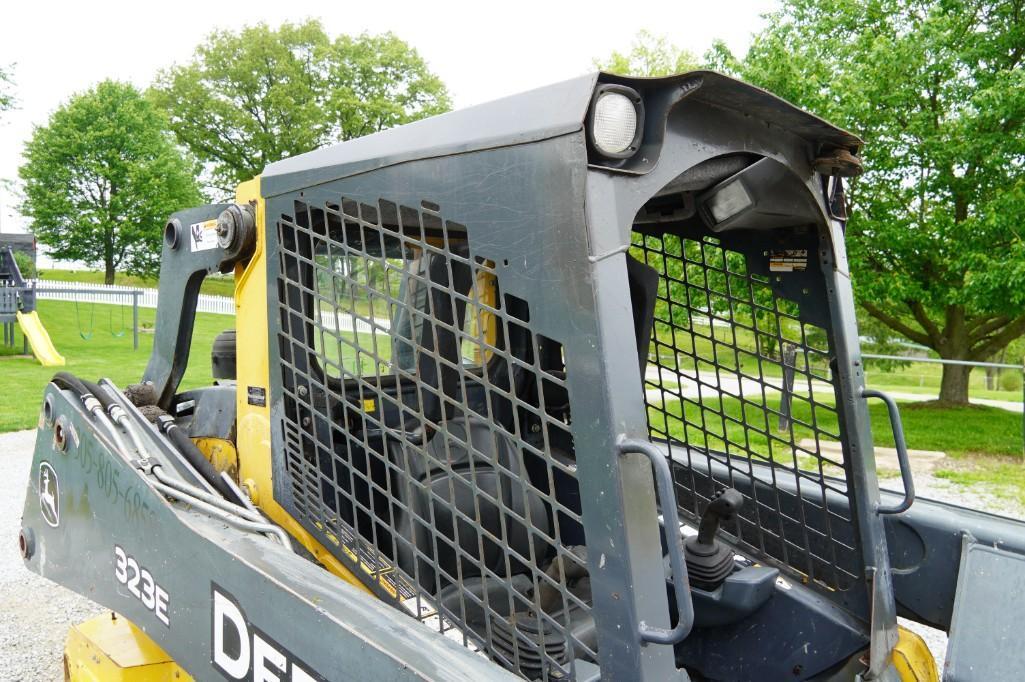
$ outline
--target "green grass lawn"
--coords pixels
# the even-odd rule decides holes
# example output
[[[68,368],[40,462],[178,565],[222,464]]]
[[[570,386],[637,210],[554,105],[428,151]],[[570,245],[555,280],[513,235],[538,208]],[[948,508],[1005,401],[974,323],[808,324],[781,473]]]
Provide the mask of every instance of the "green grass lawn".
[[[900,408],[908,448],[942,451],[955,458],[983,455],[1020,458],[1022,451],[1022,416],[1002,409],[978,406],[953,408],[914,403],[901,403]],[[700,407],[695,402],[686,402],[686,433],[691,444],[702,445],[706,437],[708,449],[740,454],[750,449],[766,458],[792,463],[789,432],[777,432],[777,416],[759,406],[732,398],[705,400]],[[801,424],[815,424],[826,434],[837,434],[836,416],[830,404],[811,406],[806,400],[794,399],[793,441],[814,437],[814,430]],[[683,440],[685,427],[679,400],[666,402],[664,418],[655,408],[648,408],[657,431],[666,431],[675,438]],[[894,443],[885,406],[873,400],[869,407],[875,445],[892,448]],[[834,440],[829,435],[822,435],[824,440]]]
[[[65,270],[52,269],[54,270],[40,270],[39,275],[41,280],[68,281],[102,285],[104,281],[104,273],[97,271]],[[234,295],[234,276],[214,274],[206,277],[201,286],[201,294],[226,296],[230,297]],[[158,277],[142,277],[116,273],[115,278],[115,285],[143,288],[158,288]]]
[[[895,392],[930,394],[934,395],[938,394],[942,372],[941,365],[933,363],[892,363],[884,369],[873,367],[874,361],[867,361],[866,382],[872,387]],[[971,398],[977,398],[1021,402],[1023,398],[1020,376],[1021,370],[1003,370],[1002,378],[1011,388],[987,388],[985,371],[979,367],[971,372],[969,380],[969,393]]]
[[[909,402],[899,404],[908,448],[941,451],[949,456],[935,472],[934,476],[967,486],[983,484],[989,492],[1025,506],[1025,461],[1022,457],[1022,415],[997,408],[980,406],[955,408]],[[738,455],[748,454],[745,447],[766,461],[773,460],[788,466],[794,465],[789,433],[776,431],[777,416],[755,405],[742,405],[738,399],[727,398],[720,400],[705,400],[700,407],[694,402],[685,402],[686,426],[679,400],[666,402],[664,417],[656,408],[648,408],[655,431],[668,431],[671,436],[682,440],[686,432],[691,444]],[[817,424],[825,430],[835,430],[835,420],[828,406],[814,407],[802,400],[794,400],[793,411],[796,421],[811,424],[814,410]],[[893,447],[894,443],[885,406],[873,401],[869,408],[875,446]],[[793,430],[793,442],[815,436],[812,429],[795,423]],[[798,453],[798,468],[817,471],[818,463],[815,458]],[[881,477],[897,477],[898,471],[879,470]],[[826,466],[825,475],[839,475],[839,469]],[[748,429],[738,421],[745,416]]]
[[[133,351],[130,305],[127,310],[125,335],[118,337],[113,336],[110,329],[121,330],[121,307],[96,304],[93,335],[88,341],[81,338],[75,315],[75,303],[41,300],[38,304],[38,313],[56,348],[65,358],[67,363],[65,368],[42,367],[33,357],[17,357],[10,354],[22,352],[22,341],[19,329],[15,349],[0,347],[0,432],[31,428],[36,425],[44,388],[52,376],[61,368],[92,381],[105,376],[121,387],[140,380],[149,357],[153,339],[152,334],[140,333],[140,348]],[[197,318],[191,349],[190,364],[181,386],[188,389],[212,383],[209,355],[214,337],[223,330],[233,328],[236,320],[231,316],[200,313]],[[154,323],[156,309],[139,308],[140,323]],[[85,316],[88,304],[81,311]]]

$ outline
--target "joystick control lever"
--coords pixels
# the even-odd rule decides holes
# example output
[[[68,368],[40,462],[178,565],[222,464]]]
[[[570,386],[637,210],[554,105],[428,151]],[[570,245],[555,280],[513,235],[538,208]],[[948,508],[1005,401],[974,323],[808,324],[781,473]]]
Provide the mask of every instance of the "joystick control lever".
[[[707,591],[714,591],[734,570],[734,551],[727,545],[717,540],[716,535],[722,522],[732,520],[737,512],[743,505],[744,499],[740,492],[729,487],[716,493],[710,501],[703,514],[699,525],[698,534],[687,539],[684,546],[690,586]]]

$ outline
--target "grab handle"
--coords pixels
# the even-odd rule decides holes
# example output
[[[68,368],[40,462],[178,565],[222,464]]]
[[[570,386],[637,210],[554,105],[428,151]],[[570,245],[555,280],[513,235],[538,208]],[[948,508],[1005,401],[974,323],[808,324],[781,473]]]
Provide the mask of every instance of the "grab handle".
[[[877,398],[883,401],[886,405],[893,435],[904,489],[904,499],[896,505],[891,506],[879,504],[876,511],[880,514],[898,514],[908,510],[913,504],[915,497],[914,486],[902,423],[897,404],[889,395],[880,391],[866,388],[862,390],[861,396],[866,399]]]
[[[686,638],[692,628],[694,617],[681,532],[681,528],[670,468],[666,454],[649,442],[621,436],[617,443],[618,454],[636,453],[645,455],[651,463],[655,473],[656,484],[665,528],[665,536],[672,572],[672,579],[678,613],[678,623],[671,629],[648,625],[642,621],[638,624],[638,631],[641,641],[656,644],[675,644]]]

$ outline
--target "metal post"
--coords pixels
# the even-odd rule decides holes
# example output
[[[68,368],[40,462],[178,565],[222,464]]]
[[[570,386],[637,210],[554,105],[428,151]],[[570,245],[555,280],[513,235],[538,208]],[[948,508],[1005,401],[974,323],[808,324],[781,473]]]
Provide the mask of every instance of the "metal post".
[[[141,292],[137,290],[132,291],[133,307],[133,346],[134,350],[138,350],[139,346],[138,307],[138,299]]]
[[[781,393],[778,423],[778,431],[782,432],[789,429],[792,421],[792,416],[791,412],[797,348],[795,344],[785,343],[781,350],[783,365],[783,382]]]

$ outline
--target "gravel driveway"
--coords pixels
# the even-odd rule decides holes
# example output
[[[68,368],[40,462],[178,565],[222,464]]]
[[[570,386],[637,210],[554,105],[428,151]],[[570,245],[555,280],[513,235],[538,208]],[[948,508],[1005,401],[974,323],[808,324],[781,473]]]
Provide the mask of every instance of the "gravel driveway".
[[[0,674],[2,680],[33,682],[55,682],[63,679],[62,655],[64,642],[69,626],[102,612],[101,607],[24,569],[17,545],[17,541],[35,440],[35,430],[0,434],[0,660],[4,661]]]
[[[40,681],[50,682],[63,679],[62,658],[63,644],[69,626],[104,611],[101,607],[29,572],[24,568],[17,547],[17,537],[34,445],[35,431],[0,434],[0,661],[4,661],[0,680],[33,682]],[[968,489],[924,473],[916,473],[915,482],[917,495],[1018,518],[1025,519],[1025,509],[989,494],[982,487]],[[903,623],[924,637],[940,666],[945,655],[946,637],[944,633],[912,623]],[[882,481],[883,486],[900,489],[898,479]]]

